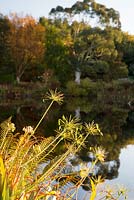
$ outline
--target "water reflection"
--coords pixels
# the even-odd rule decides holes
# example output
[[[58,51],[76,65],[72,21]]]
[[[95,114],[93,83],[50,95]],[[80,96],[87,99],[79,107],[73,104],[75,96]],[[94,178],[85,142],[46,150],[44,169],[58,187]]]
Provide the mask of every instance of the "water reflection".
[[[103,137],[95,136],[97,137],[90,137],[86,144],[86,149],[82,149],[80,153],[75,158],[71,161],[73,166],[78,166],[82,162],[89,164],[92,162],[92,158],[90,157],[88,152],[88,148],[92,146],[100,145],[104,147],[108,153],[105,164],[98,163],[96,166],[95,176],[103,175],[107,180],[111,180],[117,178],[119,175],[119,170],[121,163],[120,155],[121,149],[127,146],[127,145],[134,144],[134,110],[131,110],[127,104],[121,103],[111,103],[109,104],[104,101],[100,101],[96,99],[67,99],[65,103],[60,107],[55,104],[53,108],[49,113],[39,128],[38,134],[48,136],[53,135],[54,131],[57,127],[57,122],[60,117],[64,114],[65,116],[74,115],[81,118],[81,121],[88,122],[93,120],[98,123],[104,135]],[[24,102],[25,101],[5,102],[0,104],[0,122],[12,115],[13,121],[16,125],[19,132],[23,127],[27,125],[35,126],[38,121],[47,107],[47,103],[43,103],[42,100],[37,101],[31,100]],[[64,147],[61,146],[57,148],[57,153],[63,151]]]

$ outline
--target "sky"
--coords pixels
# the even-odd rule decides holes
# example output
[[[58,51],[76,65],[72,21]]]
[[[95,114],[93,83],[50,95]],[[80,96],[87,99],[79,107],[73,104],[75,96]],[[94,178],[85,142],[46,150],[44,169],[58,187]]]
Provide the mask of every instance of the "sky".
[[[48,14],[51,9],[51,8],[55,8],[58,5],[60,5],[64,7],[69,7],[73,5],[77,0],[0,0],[0,13],[7,15],[11,12],[23,13],[24,15],[27,14],[31,15],[35,18],[37,19],[42,16],[48,17]],[[105,5],[109,8],[111,8],[111,7],[118,11],[119,11],[122,25],[122,30],[131,34],[134,34],[134,0],[96,0],[97,3],[100,3]]]

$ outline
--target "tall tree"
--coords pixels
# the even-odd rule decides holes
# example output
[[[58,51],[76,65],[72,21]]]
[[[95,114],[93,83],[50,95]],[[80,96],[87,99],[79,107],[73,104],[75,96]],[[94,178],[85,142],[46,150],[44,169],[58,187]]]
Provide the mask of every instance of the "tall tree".
[[[46,31],[45,43],[46,45],[46,50],[44,60],[45,58],[46,67],[52,69],[56,77],[62,84],[62,86],[63,86],[67,79],[71,77],[71,70],[72,70],[69,62],[70,46],[72,45],[71,30],[69,25],[67,21],[65,20],[63,21],[59,19],[53,20],[44,18],[40,18],[40,23],[45,27]],[[70,72],[70,77],[68,77],[68,75]]]
[[[123,39],[122,38],[122,42],[119,46],[119,49],[123,56],[123,61],[128,65],[129,75],[133,77],[134,77],[134,35],[130,35],[127,33],[122,33]]]
[[[102,76],[109,73],[109,63],[107,60],[112,58],[113,62],[118,56],[118,53],[115,45],[113,37],[109,38],[104,35],[104,31],[101,30],[105,28],[115,27],[119,31],[121,26],[119,12],[112,8],[108,8],[104,5],[97,3],[93,0],[84,0],[82,1],[78,1],[73,5],[71,7],[65,8],[58,6],[50,11],[50,16],[53,19],[68,20],[71,29],[73,45],[71,45],[70,52],[71,52],[70,61],[73,66],[76,70],[77,74],[83,71],[84,73],[87,71],[93,75],[90,76],[102,75]],[[91,28],[91,25],[96,25],[96,21],[99,28]]]
[[[100,22],[100,25],[107,26],[114,26],[119,28],[121,27],[120,18],[119,12],[115,10],[112,8],[108,8],[104,5],[97,3],[93,0],[84,0],[82,1],[78,1],[73,5],[70,7],[63,8],[62,6],[57,6],[56,8],[52,8],[50,12],[50,16],[52,16],[60,18],[65,18],[72,19],[70,20],[76,19],[77,16],[79,16],[79,20],[81,20],[90,23],[91,19],[95,18],[95,22],[97,19],[99,24]]]
[[[90,77],[91,78],[98,78],[98,77],[107,79],[107,80],[111,79],[115,79],[125,77],[127,77],[127,66],[122,61],[122,56],[120,52],[118,51],[117,44],[122,42],[122,38],[119,30],[109,28],[103,30],[99,28],[89,28],[91,29],[86,29],[81,32],[77,38],[77,39],[74,44],[75,50],[79,63],[79,65],[81,69],[85,75]],[[116,34],[118,34],[118,37],[116,37]]]
[[[10,35],[8,39],[9,39],[10,46],[11,50],[11,55],[14,62],[16,74],[16,79],[18,83],[20,82],[22,77],[26,71],[29,67],[34,67],[43,60],[45,46],[44,45],[44,38],[45,28],[34,19],[33,17],[29,16],[21,17],[16,14],[12,14],[10,17],[11,25],[12,23]]]
[[[1,13],[0,16],[0,77],[1,75],[0,81],[11,81],[10,79],[13,75],[12,67],[10,66],[12,66],[12,62],[10,54],[10,48],[9,41],[8,39],[10,34],[11,24],[8,18],[9,17],[3,16]],[[7,80],[8,79],[10,80]]]

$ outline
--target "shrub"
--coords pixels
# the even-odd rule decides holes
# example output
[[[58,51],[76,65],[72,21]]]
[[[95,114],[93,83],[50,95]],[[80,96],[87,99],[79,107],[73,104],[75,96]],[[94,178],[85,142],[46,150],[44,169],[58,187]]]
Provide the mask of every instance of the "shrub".
[[[90,79],[88,78],[84,78],[86,79],[82,79],[81,82],[81,87],[89,89],[87,88],[93,88],[95,83]]]
[[[67,84],[66,89],[68,94],[72,96],[96,96],[97,92],[97,88],[96,83],[92,81],[88,78],[84,78],[86,79],[82,79],[80,84],[78,84],[73,81],[69,81]]]
[[[98,86],[97,88],[97,83],[92,81],[91,79],[87,78],[83,79],[81,81],[81,87],[86,90],[86,95],[84,96],[91,96],[89,97],[97,96]]]
[[[79,96],[79,87],[77,83],[73,81],[69,81],[68,83],[67,81],[66,89],[68,94],[72,96]]]

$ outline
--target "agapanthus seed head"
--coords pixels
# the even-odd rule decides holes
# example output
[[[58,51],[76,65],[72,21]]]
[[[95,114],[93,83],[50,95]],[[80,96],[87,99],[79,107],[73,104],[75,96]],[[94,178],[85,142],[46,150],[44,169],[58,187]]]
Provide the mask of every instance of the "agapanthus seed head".
[[[104,149],[101,147],[95,147],[94,150],[94,154],[97,160],[101,161],[99,162],[104,162],[104,161],[106,157],[106,153],[105,149]]]
[[[14,132],[16,128],[14,123],[9,123],[7,124],[8,126],[8,130],[12,132]]]
[[[27,126],[22,129],[25,133],[33,133],[34,131],[33,132],[33,127],[29,126]]]
[[[94,123],[94,121],[90,123],[85,123],[85,131],[91,135],[103,135],[101,131],[100,130],[99,125]]]
[[[81,178],[85,178],[88,177],[90,170],[90,169],[87,165],[82,163],[80,166],[80,173],[79,171]]]
[[[46,101],[48,99],[58,103],[58,104],[62,104],[63,103],[64,95],[60,92],[56,91],[58,90],[56,88],[53,92],[53,90],[49,90],[49,91],[46,95],[46,99],[45,97]]]

